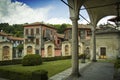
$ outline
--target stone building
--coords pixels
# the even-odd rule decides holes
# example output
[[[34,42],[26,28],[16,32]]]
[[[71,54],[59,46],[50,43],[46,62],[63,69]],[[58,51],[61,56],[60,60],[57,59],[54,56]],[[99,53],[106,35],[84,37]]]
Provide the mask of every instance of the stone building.
[[[25,37],[24,42],[24,53],[25,55],[30,53],[33,54],[39,54],[43,56],[41,57],[54,57],[56,52],[57,51],[57,53],[58,55],[56,56],[60,56],[61,54],[60,50],[57,50],[56,49],[60,48],[61,42],[61,38],[58,36],[60,36],[57,32],[57,30],[53,27],[37,22],[36,23],[26,24],[24,26],[24,39]],[[44,49],[46,49],[53,52],[54,53],[50,53],[53,55],[46,54],[49,52]],[[55,50],[54,52],[53,49],[55,49]],[[49,45],[46,44],[48,43]],[[52,50],[50,50],[51,48]],[[30,50],[31,49],[33,50]],[[33,52],[30,52],[31,51]]]
[[[114,28],[106,27],[108,28],[103,28],[99,30],[96,31],[96,57],[102,59],[115,59],[120,53],[120,30],[118,30]],[[92,41],[91,44],[93,44]]]
[[[0,60],[8,60],[22,58],[23,50],[24,49],[21,50],[17,48],[20,44],[23,44],[23,38],[15,37],[10,34],[8,34],[4,32],[0,32]]]
[[[86,48],[89,48],[90,46],[90,41],[91,27],[92,26],[88,25],[79,24],[78,27],[78,38],[79,44],[78,42],[79,48],[78,47],[79,51],[79,55],[83,54],[84,53],[85,53]],[[62,44],[62,55],[66,55],[66,50],[68,50],[69,53],[67,54],[71,55],[71,44],[72,34],[72,30],[71,26],[67,28],[66,28],[64,32],[65,37],[64,38],[65,40]],[[66,49],[67,47],[68,49]]]

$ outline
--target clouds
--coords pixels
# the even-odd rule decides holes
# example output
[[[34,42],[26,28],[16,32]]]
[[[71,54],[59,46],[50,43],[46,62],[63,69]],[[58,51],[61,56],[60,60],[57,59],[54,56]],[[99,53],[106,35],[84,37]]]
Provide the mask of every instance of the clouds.
[[[53,8],[50,6],[42,8],[33,9],[27,5],[16,1],[17,2],[11,2],[11,0],[0,0],[0,16],[1,20],[0,18],[0,23],[2,23],[6,22],[10,24],[14,24],[29,23],[36,22],[45,21],[47,18],[49,11]]]
[[[43,7],[44,6],[41,6],[37,8],[33,8],[29,6],[24,3],[19,2],[15,1],[16,2],[11,2],[11,0],[0,0],[0,23],[18,24],[31,23],[36,22],[40,22],[42,21],[46,23],[53,24],[60,24],[67,23],[71,24],[72,23],[70,19],[69,18],[69,11],[67,6],[62,3],[59,2],[59,4],[56,4],[56,2],[54,3],[49,3],[49,6],[47,5]],[[81,11],[81,13],[80,14],[84,16],[88,21],[89,19],[88,15],[86,11]],[[84,19],[80,18],[80,20],[78,22],[81,24],[87,24],[87,23]],[[102,19],[100,23],[99,21],[99,24],[104,23],[107,19],[103,20]],[[55,1],[57,0],[52,0]],[[42,4],[41,2],[40,4]],[[63,9],[64,7],[64,11]]]

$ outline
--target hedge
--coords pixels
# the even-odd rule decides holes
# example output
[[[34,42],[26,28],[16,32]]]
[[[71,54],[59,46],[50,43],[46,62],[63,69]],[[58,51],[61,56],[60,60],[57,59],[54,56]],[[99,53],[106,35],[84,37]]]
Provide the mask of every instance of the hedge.
[[[5,65],[10,65],[21,64],[22,60],[23,59],[12,59],[14,60],[10,60],[0,61],[0,66]]]
[[[22,61],[22,65],[25,66],[33,66],[42,64],[42,59],[40,55],[36,54],[31,54],[24,56],[24,57]]]
[[[4,70],[0,69],[0,77],[12,80],[48,80],[48,72],[44,70],[35,71],[31,73],[22,73],[11,71]]]
[[[44,62],[53,61],[60,60],[71,59],[71,56],[57,56],[53,57],[43,57],[42,60]],[[22,59],[15,59],[13,60],[1,61],[0,62],[0,66],[5,65],[12,65],[21,64],[22,63]],[[82,55],[80,55],[79,58],[80,60],[82,57]]]

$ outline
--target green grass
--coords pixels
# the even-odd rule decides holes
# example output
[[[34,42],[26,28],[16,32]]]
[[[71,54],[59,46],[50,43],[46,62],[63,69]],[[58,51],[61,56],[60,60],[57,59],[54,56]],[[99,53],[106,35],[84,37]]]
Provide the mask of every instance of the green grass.
[[[71,67],[71,60],[70,59],[68,60],[61,60],[48,62],[44,62],[42,65],[34,66],[22,66],[21,64],[17,65],[12,65],[4,66],[0,66],[0,69],[5,69],[6,70],[18,72],[22,73],[22,72],[26,73],[30,73],[36,70],[40,70],[43,69],[47,71],[48,71],[48,77],[50,77],[66,69]]]

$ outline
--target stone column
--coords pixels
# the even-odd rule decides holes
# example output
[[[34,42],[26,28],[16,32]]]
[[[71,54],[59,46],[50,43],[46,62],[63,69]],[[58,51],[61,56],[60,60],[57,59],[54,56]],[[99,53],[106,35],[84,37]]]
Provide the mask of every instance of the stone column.
[[[70,18],[72,22],[72,54],[71,52],[72,56],[72,71],[71,76],[75,77],[79,77],[80,75],[79,70],[79,66],[78,53],[78,22],[79,18],[77,17],[70,17]]]
[[[92,28],[92,55],[93,53],[92,61],[94,62],[98,61],[96,59],[96,42],[95,31],[96,31],[94,25]]]

